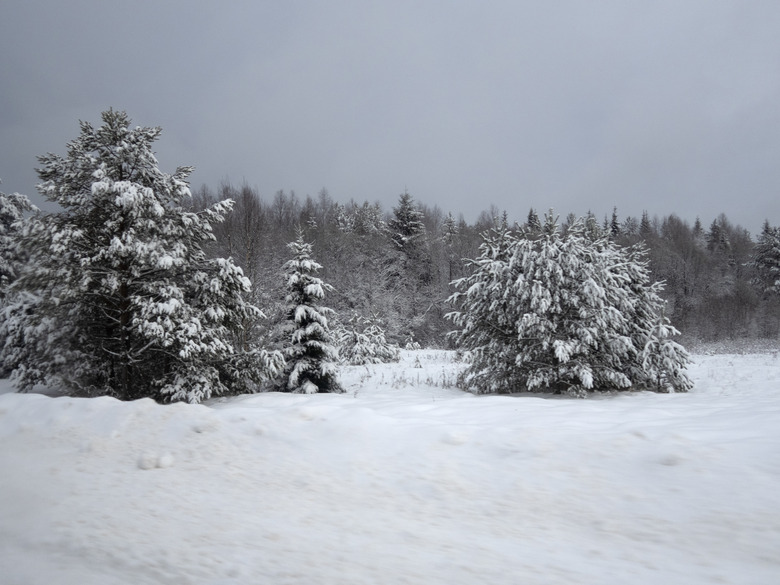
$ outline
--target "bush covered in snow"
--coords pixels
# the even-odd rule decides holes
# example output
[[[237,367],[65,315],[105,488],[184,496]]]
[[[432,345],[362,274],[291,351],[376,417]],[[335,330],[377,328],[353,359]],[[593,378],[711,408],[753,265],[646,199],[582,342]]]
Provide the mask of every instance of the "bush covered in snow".
[[[243,300],[251,284],[231,259],[207,257],[202,246],[213,240],[212,223],[222,221],[233,205],[231,201],[221,201],[199,213],[188,212],[183,203],[191,197],[186,178],[192,169],[180,166],[171,176],[160,171],[151,147],[162,131],[158,128],[131,127],[126,113],[110,110],[102,114],[103,126],[96,128],[82,121],[80,137],[68,144],[66,158],[51,153],[39,158],[40,193],[62,211],[31,218],[26,224],[19,244],[30,256],[9,291],[0,322],[0,337],[5,339],[1,357],[14,374],[19,389],[28,390],[38,383],[61,387],[76,395],[110,395],[127,400],[142,397],[197,402],[216,394],[249,389],[282,369],[282,355],[235,342],[244,324],[262,316],[259,309]]]
[[[470,262],[474,273],[455,282],[457,292],[449,299],[460,309],[448,315],[460,329],[452,334],[458,346],[471,352],[472,362],[462,376],[462,384],[477,392],[526,391],[566,391],[581,395],[590,390],[622,390],[638,388],[660,391],[687,391],[692,385],[684,370],[689,361],[687,352],[670,338],[677,333],[663,314],[664,303],[659,294],[661,283],[650,283],[645,252],[641,247],[621,248],[603,237],[591,239],[583,221],[577,221],[562,235],[551,212],[540,231],[515,233],[504,226],[486,234],[479,258]]]
[[[339,332],[340,356],[343,361],[351,365],[359,365],[396,362],[400,361],[400,349],[397,345],[389,343],[386,339],[382,321],[377,316],[365,318],[355,314]]]

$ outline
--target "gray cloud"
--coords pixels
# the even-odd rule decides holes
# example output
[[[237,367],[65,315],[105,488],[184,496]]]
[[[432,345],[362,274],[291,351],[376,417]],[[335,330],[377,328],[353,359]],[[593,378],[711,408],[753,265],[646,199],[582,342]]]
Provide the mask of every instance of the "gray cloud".
[[[690,1],[686,2],[367,2],[363,1],[190,3],[181,1],[116,3],[81,0],[71,2],[6,0],[0,20],[0,77],[4,86],[0,110],[0,174],[3,191],[34,192],[36,155],[64,151],[65,143],[77,135],[77,119],[96,121],[108,106],[126,110],[137,124],[163,126],[157,154],[165,171],[186,163],[196,166],[192,184],[245,181],[269,198],[280,187],[314,195],[325,186],[337,200],[378,200],[390,207],[405,187],[419,200],[473,218],[492,203],[521,220],[529,208],[606,214],[616,205],[622,215],[675,213],[691,221],[699,214],[706,223],[722,212],[755,233],[764,218],[780,224],[780,39],[780,4],[773,2]]]

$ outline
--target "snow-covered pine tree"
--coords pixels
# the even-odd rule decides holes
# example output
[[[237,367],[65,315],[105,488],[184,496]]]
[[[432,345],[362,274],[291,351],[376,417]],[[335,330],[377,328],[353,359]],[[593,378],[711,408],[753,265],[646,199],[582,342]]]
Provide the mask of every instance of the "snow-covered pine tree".
[[[553,215],[548,213],[541,234],[532,238],[503,229],[487,234],[481,247],[482,257],[470,262],[474,269],[472,275],[454,283],[458,291],[450,299],[460,310],[448,315],[461,330],[452,333],[456,344],[472,353],[472,362],[461,378],[462,383],[477,392],[532,391],[567,391],[580,395],[590,390],[644,388],[660,391],[686,391],[692,386],[684,371],[689,359],[684,349],[668,338],[677,333],[664,317],[659,283],[650,284],[644,249],[638,247],[620,248],[605,237],[594,240],[585,220],[577,220],[562,236]]]
[[[382,213],[381,208],[378,203],[371,205],[366,200],[361,207],[355,207],[353,214],[353,229],[355,234],[360,235],[367,235],[381,232],[384,228],[384,223],[382,219]]]
[[[14,340],[8,340],[8,328],[4,326],[7,322],[5,311],[6,292],[11,283],[16,279],[28,255],[21,244],[21,234],[26,223],[25,215],[37,211],[26,196],[16,193],[9,195],[0,192],[0,377],[6,377],[10,372],[9,367],[4,364],[2,358],[2,349],[7,343],[12,344]]]
[[[530,231],[535,232],[541,230],[541,225],[539,217],[535,209],[531,208],[529,211],[526,223],[526,228]]]
[[[616,239],[621,235],[621,228],[617,213],[617,208],[613,206],[613,210],[609,227],[609,238],[614,241]]]
[[[387,223],[387,233],[394,244],[397,252],[390,251],[386,256],[387,270],[390,277],[390,285],[394,293],[398,312],[414,331],[418,333],[423,339],[427,337],[427,328],[431,324],[425,321],[434,314],[426,315],[428,309],[432,306],[430,302],[430,289],[435,279],[435,268],[433,263],[422,211],[417,207],[408,191],[400,195],[398,206],[393,208],[393,215]]]
[[[25,223],[25,214],[37,211],[26,196],[18,193],[7,195],[0,191],[0,301],[5,295],[5,289],[16,277],[20,267],[24,262],[25,252],[20,246],[20,236]]]
[[[717,253],[719,252],[726,253],[730,250],[731,246],[727,231],[724,227],[722,219],[726,216],[721,216],[721,218],[715,219],[712,223],[706,237],[707,244],[707,248],[710,252]]]
[[[467,261],[467,268],[473,268],[470,276],[456,280],[452,284],[459,292],[454,293],[448,300],[462,310],[447,315],[461,330],[450,334],[459,350],[472,350],[474,359],[472,365],[462,381],[464,385],[476,388],[476,392],[492,392],[521,387],[522,380],[517,377],[518,372],[507,365],[512,363],[519,350],[513,321],[514,315],[509,309],[510,301],[505,290],[509,280],[510,260],[517,237],[504,226],[500,225],[483,234],[483,242],[480,247],[481,257]]]
[[[655,235],[655,231],[649,217],[649,213],[645,210],[642,214],[640,222],[639,233],[642,238],[647,241],[653,236]]]
[[[280,391],[310,394],[320,392],[344,392],[337,378],[338,353],[328,322],[328,316],[333,315],[334,310],[321,305],[326,290],[333,289],[314,274],[323,267],[311,258],[312,245],[304,241],[303,234],[299,229],[297,239],[287,245],[293,256],[284,266],[287,279],[287,323],[290,330],[289,342],[284,349],[286,365],[278,386]]]
[[[415,205],[411,195],[406,190],[399,198],[398,206],[393,208],[393,216],[388,222],[387,227],[390,237],[397,247],[411,258],[416,258],[419,254],[418,249],[421,245],[426,232],[423,220],[423,214]]]
[[[599,223],[594,213],[589,210],[583,220],[583,232],[591,241],[596,241],[605,236],[606,229],[599,225]],[[605,221],[606,223],[606,216]]]
[[[442,223],[441,230],[441,238],[447,247],[452,247],[459,233],[459,228],[452,212],[448,212]]]
[[[22,243],[31,257],[10,290],[1,327],[7,338],[2,357],[13,370],[20,391],[38,384],[57,385],[76,395],[110,395],[127,400],[141,397],[198,402],[214,395],[246,390],[281,371],[283,359],[279,352],[269,353],[250,346],[234,347],[234,332],[261,315],[259,309],[243,301],[251,283],[229,258],[207,258],[202,245],[213,240],[212,223],[222,221],[233,205],[225,200],[199,213],[188,212],[182,205],[191,194],[185,179],[192,169],[180,166],[172,176],[160,171],[151,144],[160,136],[160,128],[131,127],[125,112],[110,110],[102,113],[103,126],[96,128],[82,121],[80,136],[68,144],[66,158],[51,153],[39,158],[40,194],[61,207],[62,211],[33,218],[27,225]]]
[[[379,317],[375,316],[364,318],[355,313],[339,334],[340,354],[342,361],[351,365],[360,365],[397,362],[400,360],[400,350],[398,346],[387,341],[382,321]]]
[[[761,234],[755,246],[753,256],[750,265],[756,269],[756,283],[764,293],[780,294],[780,228],[771,226],[766,220]]]

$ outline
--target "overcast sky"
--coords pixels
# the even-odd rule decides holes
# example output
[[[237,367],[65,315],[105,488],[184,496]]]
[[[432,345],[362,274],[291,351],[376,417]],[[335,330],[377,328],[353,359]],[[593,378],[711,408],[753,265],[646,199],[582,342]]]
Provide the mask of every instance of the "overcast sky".
[[[692,222],[698,214],[706,226],[721,212],[756,234],[765,218],[780,225],[780,4],[779,0],[503,1],[221,1],[2,0],[0,11],[0,191],[35,194],[37,155],[47,152],[65,153],[65,144],[78,135],[78,119],[99,123],[100,112],[111,107],[127,111],[135,124],[164,128],[156,149],[162,169],[171,173],[179,164],[196,166],[191,184],[248,183],[269,200],[279,188],[315,196],[325,186],[336,201],[380,201],[388,210],[406,188],[419,201],[473,219],[492,203],[522,221],[530,207],[582,214],[591,209],[601,217],[617,205],[619,215],[677,215]]]

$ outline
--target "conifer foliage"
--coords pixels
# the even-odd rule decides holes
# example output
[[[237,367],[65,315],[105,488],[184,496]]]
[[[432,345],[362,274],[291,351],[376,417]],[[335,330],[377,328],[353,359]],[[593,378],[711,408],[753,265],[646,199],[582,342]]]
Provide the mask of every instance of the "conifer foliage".
[[[393,216],[387,224],[388,231],[392,240],[399,249],[404,251],[407,255],[412,257],[416,256],[416,248],[420,246],[425,234],[425,226],[423,220],[423,214],[415,205],[411,195],[406,190],[399,198],[399,205],[393,208]]]
[[[337,378],[337,366],[338,354],[327,318],[334,314],[333,310],[321,305],[326,290],[333,289],[315,275],[323,267],[311,258],[312,245],[304,241],[303,234],[299,229],[297,239],[287,245],[293,256],[284,266],[287,278],[287,322],[291,334],[284,352],[287,363],[278,390],[283,391],[310,394],[320,392],[344,392]]]
[[[475,392],[540,391],[569,392],[580,396],[591,390],[621,390],[636,388],[658,391],[687,391],[692,385],[684,370],[689,360],[687,352],[670,338],[677,332],[664,317],[659,283],[651,284],[643,248],[620,248],[605,237],[595,239],[584,221],[577,220],[563,236],[552,213],[547,215],[541,233],[515,233],[503,227],[486,234],[479,259],[471,261],[473,274],[454,283],[458,291],[449,299],[460,309],[448,315],[460,329],[452,334],[457,344],[472,353],[472,362],[460,381]]]
[[[19,246],[19,237],[25,222],[25,213],[37,211],[26,196],[16,193],[8,195],[0,192],[0,299],[3,298],[5,289],[16,277],[23,260],[25,253]]]
[[[400,347],[387,341],[382,321],[376,316],[365,318],[355,314],[340,332],[339,336],[341,360],[351,365],[360,365],[396,362],[400,361]]]
[[[251,284],[231,259],[206,257],[202,246],[213,239],[212,223],[222,221],[233,205],[224,200],[197,214],[184,209],[190,194],[186,179],[192,169],[180,166],[171,176],[160,171],[151,146],[161,133],[160,128],[131,127],[127,114],[112,109],[102,114],[103,126],[96,128],[82,121],[80,136],[68,144],[66,158],[51,153],[39,158],[40,193],[63,210],[31,219],[21,243],[31,256],[10,291],[10,298],[4,308],[2,328],[6,341],[2,356],[7,366],[13,369],[19,389],[26,390],[39,383],[58,386],[76,395],[110,395],[127,400],[141,397],[198,402],[215,394],[248,390],[281,370],[283,360],[280,353],[269,353],[249,346],[235,347],[234,340],[242,325],[261,316],[261,311],[243,300]]]
[[[755,247],[751,264],[757,271],[756,283],[765,293],[780,294],[780,228],[770,226],[767,220],[764,225],[762,232]]]

